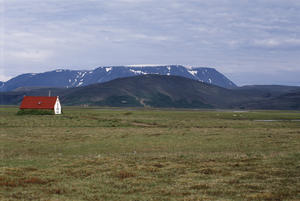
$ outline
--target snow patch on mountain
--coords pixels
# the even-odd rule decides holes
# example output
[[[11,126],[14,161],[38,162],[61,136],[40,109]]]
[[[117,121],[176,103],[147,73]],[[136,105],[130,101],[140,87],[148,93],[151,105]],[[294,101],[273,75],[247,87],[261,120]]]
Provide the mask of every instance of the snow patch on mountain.
[[[196,76],[198,72],[199,71],[193,70],[188,70],[188,72],[194,76]]]
[[[137,70],[129,69],[129,71],[135,74],[142,75],[140,74],[145,75],[149,74],[140,70]]]
[[[112,67],[107,67],[105,68],[106,72],[110,72],[112,69]]]
[[[82,82],[81,80],[77,86],[78,87],[82,85],[83,84],[83,80]]]
[[[124,67],[155,67],[166,66],[163,64],[135,64],[131,65],[127,65]]]
[[[83,72],[82,76],[80,77],[84,77],[85,76],[87,72]]]

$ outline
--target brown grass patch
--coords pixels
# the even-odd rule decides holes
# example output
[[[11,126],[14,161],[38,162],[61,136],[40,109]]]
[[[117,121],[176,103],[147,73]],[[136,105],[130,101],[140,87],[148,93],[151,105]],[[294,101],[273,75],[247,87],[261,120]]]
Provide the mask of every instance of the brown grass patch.
[[[125,170],[123,170],[119,171],[116,175],[116,177],[120,179],[124,179],[134,177],[137,175],[135,173],[129,172]]]
[[[195,190],[206,190],[210,188],[211,187],[207,184],[198,184],[191,186],[190,189]]]
[[[260,193],[251,195],[248,196],[248,200],[256,200],[273,201],[280,201],[284,200],[289,196],[286,194],[275,193],[269,192],[262,192],[264,193]]]
[[[151,134],[147,134],[148,137],[157,137],[163,135],[162,133],[155,133]]]
[[[25,180],[20,180],[21,183],[28,184],[39,184],[41,185],[49,183],[49,181],[45,180],[35,177],[30,177],[32,178],[23,179]]]
[[[134,126],[143,127],[152,127],[157,125],[155,124],[151,124],[139,122],[134,122],[130,123]]]
[[[152,166],[159,168],[163,168],[164,166],[164,165],[160,163],[157,163]]]
[[[23,178],[18,178],[12,179],[1,177],[0,180],[0,186],[13,187],[23,186],[33,184],[44,185],[49,183],[53,181],[49,180],[45,180],[37,177]]]
[[[68,175],[75,178],[85,178],[91,176],[93,173],[94,175],[96,170],[88,169],[78,168],[74,169],[68,168],[70,169],[67,169],[64,171],[66,175]]]
[[[209,168],[204,168],[202,169],[196,170],[195,173],[199,173],[207,175],[213,175],[219,173],[220,173],[220,171],[215,169]]]
[[[65,189],[57,187],[49,189],[49,191],[48,192],[52,194],[56,194],[59,195],[63,194],[67,192]]]

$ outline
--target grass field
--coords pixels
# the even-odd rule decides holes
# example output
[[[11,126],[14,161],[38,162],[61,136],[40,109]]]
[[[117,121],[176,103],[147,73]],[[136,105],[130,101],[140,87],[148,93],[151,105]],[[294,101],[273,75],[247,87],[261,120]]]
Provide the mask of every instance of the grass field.
[[[16,108],[1,108],[0,113],[0,200],[92,200],[228,200],[300,200],[300,120],[300,112],[282,111],[255,111],[245,112],[223,111],[193,111],[165,110],[93,109],[65,108],[63,115],[56,116],[46,115],[30,115],[18,116]],[[267,122],[256,120],[280,120]]]

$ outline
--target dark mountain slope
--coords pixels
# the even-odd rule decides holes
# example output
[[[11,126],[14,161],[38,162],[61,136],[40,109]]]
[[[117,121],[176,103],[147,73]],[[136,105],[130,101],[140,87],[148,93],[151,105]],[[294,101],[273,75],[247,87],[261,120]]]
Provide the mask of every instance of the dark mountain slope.
[[[68,93],[68,91],[67,89],[55,88],[19,88],[18,90],[9,92],[0,92],[0,105],[19,105],[21,102],[24,96],[48,96],[50,91],[53,96],[61,96]]]
[[[283,94],[282,94],[276,97],[272,97],[267,99],[264,99],[259,101],[255,101],[251,102],[251,101],[248,102],[243,104],[243,107],[251,109],[270,109],[289,110],[300,110],[300,90],[292,92]]]
[[[77,104],[88,103],[94,105],[107,105],[113,96],[117,100],[119,100],[120,105],[126,105],[128,101],[138,106],[145,106],[145,105],[157,107],[215,107],[216,105],[225,106],[227,103],[218,100],[217,96],[224,94],[234,96],[230,90],[206,84],[196,81],[181,77],[173,76],[149,75],[142,76],[138,76],[129,78],[121,78],[105,83],[92,85],[85,87],[74,89],[62,101],[69,104]]]
[[[251,100],[255,100],[260,97],[245,95],[242,93],[208,84],[193,80],[177,76],[147,75],[140,76],[125,78],[120,78],[106,83],[90,85],[86,87],[83,87],[70,89],[68,95],[64,97],[63,102],[70,105],[86,104],[97,105],[108,105],[113,106],[109,103],[113,100],[119,100],[118,106],[126,105],[128,102],[128,105],[162,107],[168,107],[201,108],[205,107],[214,108],[226,108],[239,107],[239,104]]]
[[[299,98],[300,90],[299,88],[279,86],[250,86],[232,90],[177,76],[151,75],[144,75],[132,77],[120,78],[108,82],[81,87],[73,88],[19,88],[12,92],[0,93],[0,104],[19,104],[24,95],[47,96],[50,89],[53,96],[60,96],[63,105],[95,105],[102,106],[133,107],[137,106],[142,107],[198,108],[228,108],[263,109],[299,109]]]
[[[47,96],[50,89],[52,95],[59,95],[63,104],[68,105],[82,105],[80,104],[115,106],[141,106],[164,107],[202,108],[222,108],[229,107],[234,103],[245,98],[230,90],[212,85],[189,79],[177,76],[149,75],[145,75],[143,76],[139,76],[116,79],[109,82],[99,84],[95,84],[83,87],[65,89],[51,88],[53,89],[43,88],[34,89],[28,88],[20,88],[13,92],[0,93],[0,98],[1,104],[15,104],[19,103],[24,95],[40,95]],[[220,99],[220,97],[228,97],[226,98]]]
[[[252,94],[253,94],[268,98],[269,97],[275,97],[279,96],[283,94],[290,93],[295,91],[300,90],[300,87],[298,86],[290,86],[272,85],[250,85],[248,86],[238,87],[234,89],[245,94],[251,95]]]

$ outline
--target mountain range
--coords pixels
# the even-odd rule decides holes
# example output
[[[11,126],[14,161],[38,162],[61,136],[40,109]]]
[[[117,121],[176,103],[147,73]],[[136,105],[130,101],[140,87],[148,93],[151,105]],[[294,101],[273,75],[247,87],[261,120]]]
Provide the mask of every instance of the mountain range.
[[[157,75],[149,74],[138,76],[119,78],[106,82],[70,88],[55,88],[23,87],[13,91],[0,93],[0,104],[12,104],[16,105],[20,103],[24,95],[37,96],[47,96],[50,90],[52,95],[59,96],[63,105],[80,105],[103,106],[128,107],[143,107],[176,108],[209,108],[232,109],[277,109],[300,110],[300,87],[288,86],[264,85],[260,85],[237,87],[229,89],[210,84],[179,76]]]
[[[133,65],[129,66],[117,66],[99,67],[93,70],[66,70],[62,69],[41,73],[29,73],[20,75],[11,79],[6,82],[0,82],[0,92],[5,92],[15,90],[21,87],[49,87],[70,88],[84,86],[97,83],[104,83],[119,78],[141,75],[155,74],[171,76],[179,76],[184,77],[202,82],[211,84],[225,88],[236,88],[237,86],[225,76],[213,68],[199,67],[190,68],[180,65],[159,65],[155,66],[143,65]]]

